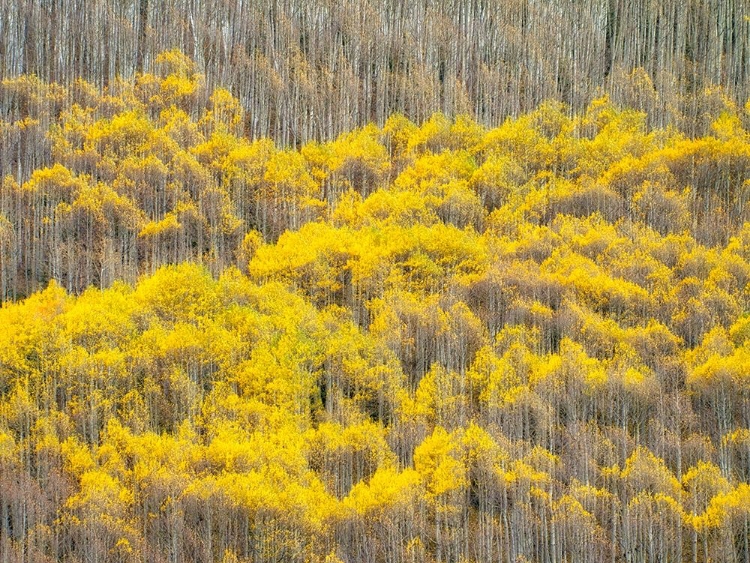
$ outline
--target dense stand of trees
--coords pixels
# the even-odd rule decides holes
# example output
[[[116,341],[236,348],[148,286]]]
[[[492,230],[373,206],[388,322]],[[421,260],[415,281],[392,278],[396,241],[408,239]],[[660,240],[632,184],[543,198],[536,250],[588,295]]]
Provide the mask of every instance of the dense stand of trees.
[[[660,115],[621,107],[613,96],[597,98],[579,112],[552,101],[491,129],[466,115],[450,119],[438,112],[419,125],[398,114],[324,142],[310,141],[294,149],[246,134],[249,114],[228,90],[210,88],[193,60],[173,50],[150,60],[156,12],[145,2],[97,15],[132,24],[132,41],[145,41],[141,65],[155,69],[128,81],[113,74],[105,89],[81,80],[62,85],[27,75],[2,82],[0,247],[0,562],[337,562],[578,561],[677,562],[750,562],[750,210],[750,106],[735,104],[731,91],[708,91],[701,134],[658,125]],[[608,30],[612,62],[622,57],[618,28]],[[490,6],[456,3],[455,16]],[[393,19],[411,25],[421,12]],[[43,56],[31,41],[28,61]],[[276,15],[275,26],[296,21]],[[301,17],[293,5],[275,5]],[[53,1],[42,9],[68,9]],[[519,3],[522,12],[542,7]]]
[[[269,137],[285,147],[313,139],[326,140],[373,121],[381,126],[394,111],[420,122],[438,110],[449,115],[467,113],[483,124],[495,126],[507,116],[518,116],[548,99],[557,99],[579,112],[604,90],[618,102],[648,110],[660,126],[689,118],[691,127],[700,127],[704,89],[719,85],[733,101],[744,101],[750,94],[750,6],[747,0],[667,0],[649,3],[620,0],[564,0],[378,1],[336,2],[325,0],[97,0],[85,2],[54,0],[1,0],[0,13],[0,79],[29,73],[67,86],[82,78],[100,87],[151,68],[159,52],[177,48],[195,60],[211,87],[219,84],[229,89],[247,110],[244,128],[251,137]]]
[[[296,231],[309,222],[333,219],[337,209],[359,205],[383,207],[374,216],[396,213],[403,221],[430,222],[436,217],[445,223],[482,232],[496,224],[503,233],[519,221],[548,226],[561,213],[584,217],[597,211],[609,223],[640,222],[662,235],[689,232],[701,245],[725,245],[748,218],[750,155],[748,151],[748,106],[738,106],[717,90],[711,109],[702,114],[708,134],[691,137],[672,127],[651,127],[648,113],[621,109],[607,96],[593,101],[582,113],[571,117],[566,107],[553,101],[495,128],[486,128],[465,115],[451,120],[439,112],[419,126],[396,113],[381,127],[371,125],[345,133],[329,143],[311,141],[295,149],[280,147],[269,139],[249,139],[242,134],[247,115],[239,101],[223,88],[210,91],[192,60],[174,50],[157,57],[155,74],[143,74],[133,81],[117,80],[102,91],[81,79],[67,88],[26,76],[1,82],[0,97],[9,114],[0,123],[0,247],[0,299],[15,299],[33,293],[54,279],[69,292],[79,292],[93,284],[105,287],[119,279],[133,284],[141,274],[154,272],[160,265],[190,260],[206,265],[215,276],[231,264],[243,268],[260,242],[274,242],[287,230]]]

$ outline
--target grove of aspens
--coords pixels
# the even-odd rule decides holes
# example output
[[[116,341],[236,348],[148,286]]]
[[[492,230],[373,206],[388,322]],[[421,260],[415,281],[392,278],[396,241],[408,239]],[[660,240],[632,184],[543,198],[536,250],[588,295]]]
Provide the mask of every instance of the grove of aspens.
[[[750,0],[0,0],[0,563],[750,563]]]

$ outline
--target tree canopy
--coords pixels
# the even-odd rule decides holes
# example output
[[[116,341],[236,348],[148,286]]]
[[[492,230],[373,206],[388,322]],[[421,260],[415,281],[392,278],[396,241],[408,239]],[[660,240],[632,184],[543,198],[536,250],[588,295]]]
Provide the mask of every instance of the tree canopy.
[[[0,200],[0,557],[4,561],[348,561],[391,562],[506,561],[747,561],[750,514],[750,191],[750,108],[721,95],[702,133],[659,124],[648,111],[619,104],[613,95],[597,98],[580,110],[551,101],[491,128],[472,117],[434,114],[419,123],[399,114],[328,139],[293,146],[246,134],[247,108],[227,90],[211,87],[191,59],[173,50],[158,57],[161,72],[114,79],[102,87],[81,80],[63,85],[32,76],[4,79],[1,93],[11,109],[0,122],[3,175]]]

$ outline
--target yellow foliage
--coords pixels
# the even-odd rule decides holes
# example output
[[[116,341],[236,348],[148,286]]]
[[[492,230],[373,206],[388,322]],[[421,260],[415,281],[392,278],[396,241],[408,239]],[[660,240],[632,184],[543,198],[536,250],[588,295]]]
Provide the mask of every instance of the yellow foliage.
[[[630,541],[642,541],[651,531],[670,546],[688,525],[702,538],[697,557],[719,561],[743,528],[748,513],[746,404],[750,370],[750,228],[746,223],[750,151],[742,114],[715,91],[705,93],[711,135],[699,139],[649,125],[655,117],[597,98],[580,117],[554,101],[489,130],[466,116],[433,115],[417,126],[402,115],[297,148],[243,135],[261,125],[227,89],[207,92],[197,64],[176,50],[156,56],[153,74],[114,79],[102,90],[82,81],[63,87],[29,77],[3,80],[2,93],[14,108],[0,125],[3,149],[14,155],[48,134],[51,161],[35,171],[19,159],[0,186],[0,477],[8,492],[9,557],[92,559],[82,546],[104,545],[104,559],[174,558],[167,535],[190,546],[197,558],[300,560],[514,558],[579,559],[566,534],[602,556],[610,539],[627,559]],[[283,91],[289,71],[306,79],[318,70],[296,55],[275,69],[264,54],[237,52],[238,69],[270,79],[268,93]],[[653,83],[645,71],[615,71],[625,78],[622,96],[655,106]],[[348,24],[338,29],[344,54],[351,48]],[[355,72],[343,54],[340,76]],[[513,46],[516,28],[501,29]],[[530,552],[533,541],[554,550]]]
[[[361,515],[376,517],[384,511],[408,508],[420,494],[421,478],[417,471],[409,469],[400,472],[390,467],[385,467],[377,470],[366,485],[364,482],[357,483],[343,502],[344,507],[355,510]]]
[[[644,491],[653,494],[661,494],[678,500],[682,488],[680,483],[666,466],[663,460],[657,457],[646,448],[638,447],[626,461],[625,465],[620,474],[623,480],[636,492]]]
[[[453,434],[448,434],[442,427],[438,426],[431,436],[427,437],[415,451],[414,456],[414,466],[425,484],[428,497],[439,503],[445,502],[450,494],[460,491],[468,484],[466,476],[466,468],[460,461],[458,447]]]
[[[5,431],[0,431],[0,463],[6,464],[10,465],[15,459],[15,441],[12,435],[11,435]]]
[[[95,464],[93,456],[89,448],[85,444],[81,444],[77,439],[71,437],[67,439],[62,443],[61,448],[63,456],[66,462],[66,468],[74,477],[79,478],[94,468]]]

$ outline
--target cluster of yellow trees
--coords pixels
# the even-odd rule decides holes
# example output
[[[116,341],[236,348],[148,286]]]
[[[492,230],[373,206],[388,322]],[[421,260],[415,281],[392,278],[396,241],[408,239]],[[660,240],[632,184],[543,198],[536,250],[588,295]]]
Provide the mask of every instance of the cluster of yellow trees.
[[[0,561],[446,562],[748,561],[750,557],[750,180],[750,106],[736,107],[717,92],[710,137],[690,138],[675,129],[648,129],[646,115],[598,99],[580,116],[553,102],[493,129],[438,114],[419,126],[398,115],[330,141],[289,148],[242,136],[249,117],[225,89],[209,92],[190,60],[173,51],[160,56],[161,73],[112,83],[102,92],[81,81],[68,89],[27,77],[3,81],[0,94],[12,110],[0,124],[1,152],[37,155],[4,171],[0,202],[0,278],[4,303],[0,311]]]
[[[210,85],[220,85],[234,93],[252,116],[245,126],[253,137],[267,137],[284,146],[334,137],[372,122],[381,125],[396,111],[419,123],[438,110],[450,115],[465,113],[487,125],[530,111],[545,99],[559,99],[578,113],[604,92],[619,104],[647,111],[652,124],[676,124],[698,134],[705,134],[703,113],[711,107],[711,97],[704,96],[704,88],[717,84],[734,102],[743,103],[750,95],[750,21],[747,0],[662,0],[635,3],[631,0],[367,0],[91,0],[85,3],[44,0],[0,0],[0,80],[29,74],[70,87],[81,77],[100,88],[151,70],[161,51],[177,47],[192,58]]]

